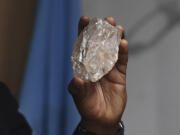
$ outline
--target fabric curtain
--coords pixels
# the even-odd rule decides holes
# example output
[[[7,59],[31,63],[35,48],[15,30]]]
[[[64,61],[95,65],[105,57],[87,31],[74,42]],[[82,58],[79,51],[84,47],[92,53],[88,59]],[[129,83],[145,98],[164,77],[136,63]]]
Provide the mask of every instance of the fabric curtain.
[[[35,135],[71,135],[73,131],[77,125],[79,121],[79,115],[77,111],[73,102],[72,98],[68,92],[67,89],[68,84],[72,77],[72,66],[70,57],[71,55],[74,41],[77,35],[77,26],[80,15],[80,2],[77,0],[38,0],[37,9],[36,19],[33,37],[25,74],[24,79],[20,101],[20,110],[25,116],[29,122],[34,131]]]

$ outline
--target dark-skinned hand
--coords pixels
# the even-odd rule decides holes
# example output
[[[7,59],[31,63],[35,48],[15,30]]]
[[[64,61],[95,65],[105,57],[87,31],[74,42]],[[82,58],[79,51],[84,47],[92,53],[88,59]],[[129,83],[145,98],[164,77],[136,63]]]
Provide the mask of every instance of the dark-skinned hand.
[[[82,119],[81,122],[81,126],[87,130],[91,132],[95,133],[99,135],[113,135],[117,132],[118,128],[118,124],[121,119],[123,113],[125,108],[127,99],[126,88],[126,73],[128,58],[128,43],[125,39],[125,32],[123,27],[119,25],[118,24],[117,26],[115,21],[112,17],[108,17],[104,19],[109,22],[111,25],[116,26],[122,31],[122,38],[121,42],[119,46],[119,58],[117,62],[111,71],[97,82],[94,83],[90,82],[86,82],[81,79],[77,77],[73,78],[70,84],[69,85],[69,90],[73,97],[75,103],[77,107]],[[79,22],[79,33],[87,26],[89,22],[89,18],[86,16],[82,16]]]

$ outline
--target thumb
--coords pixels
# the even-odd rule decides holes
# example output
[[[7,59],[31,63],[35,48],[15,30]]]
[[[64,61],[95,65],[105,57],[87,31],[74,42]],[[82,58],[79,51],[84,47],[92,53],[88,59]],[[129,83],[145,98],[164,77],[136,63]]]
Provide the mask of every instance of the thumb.
[[[84,81],[78,77],[74,77],[71,81],[68,87],[68,89],[72,96],[73,95],[81,95],[83,91],[84,87]]]

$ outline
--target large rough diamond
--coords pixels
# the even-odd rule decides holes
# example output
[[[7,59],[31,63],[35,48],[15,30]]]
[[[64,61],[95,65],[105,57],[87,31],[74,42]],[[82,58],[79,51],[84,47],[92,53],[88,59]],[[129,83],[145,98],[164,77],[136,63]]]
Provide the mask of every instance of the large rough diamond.
[[[72,56],[73,67],[74,75],[75,76],[79,77],[84,80],[94,82],[98,81],[100,79],[111,70],[117,61],[118,60],[118,56],[119,46],[121,39],[121,32],[117,27],[113,26],[103,19],[102,19],[95,18],[90,20],[90,22],[87,27],[85,27],[83,31],[80,34],[77,40],[76,40]]]

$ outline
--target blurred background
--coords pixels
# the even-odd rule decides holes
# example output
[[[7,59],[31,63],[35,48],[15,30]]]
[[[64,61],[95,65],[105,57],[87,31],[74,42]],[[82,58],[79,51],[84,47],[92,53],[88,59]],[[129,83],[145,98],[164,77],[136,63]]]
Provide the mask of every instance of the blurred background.
[[[79,116],[71,98],[68,94],[67,89],[67,85],[72,76],[72,72],[70,59],[73,43],[77,34],[77,26],[78,20],[81,15],[85,15],[91,17],[101,17],[112,16],[127,30],[126,34],[130,45],[130,49],[127,79],[128,103],[123,118],[126,128],[125,135],[140,135],[144,134],[149,135],[178,135],[180,131],[180,67],[180,0],[99,0],[30,0],[21,0],[17,1],[5,0],[0,0],[0,80],[7,83],[15,97],[19,99],[21,112],[25,115],[37,135],[71,135],[79,120]]]

